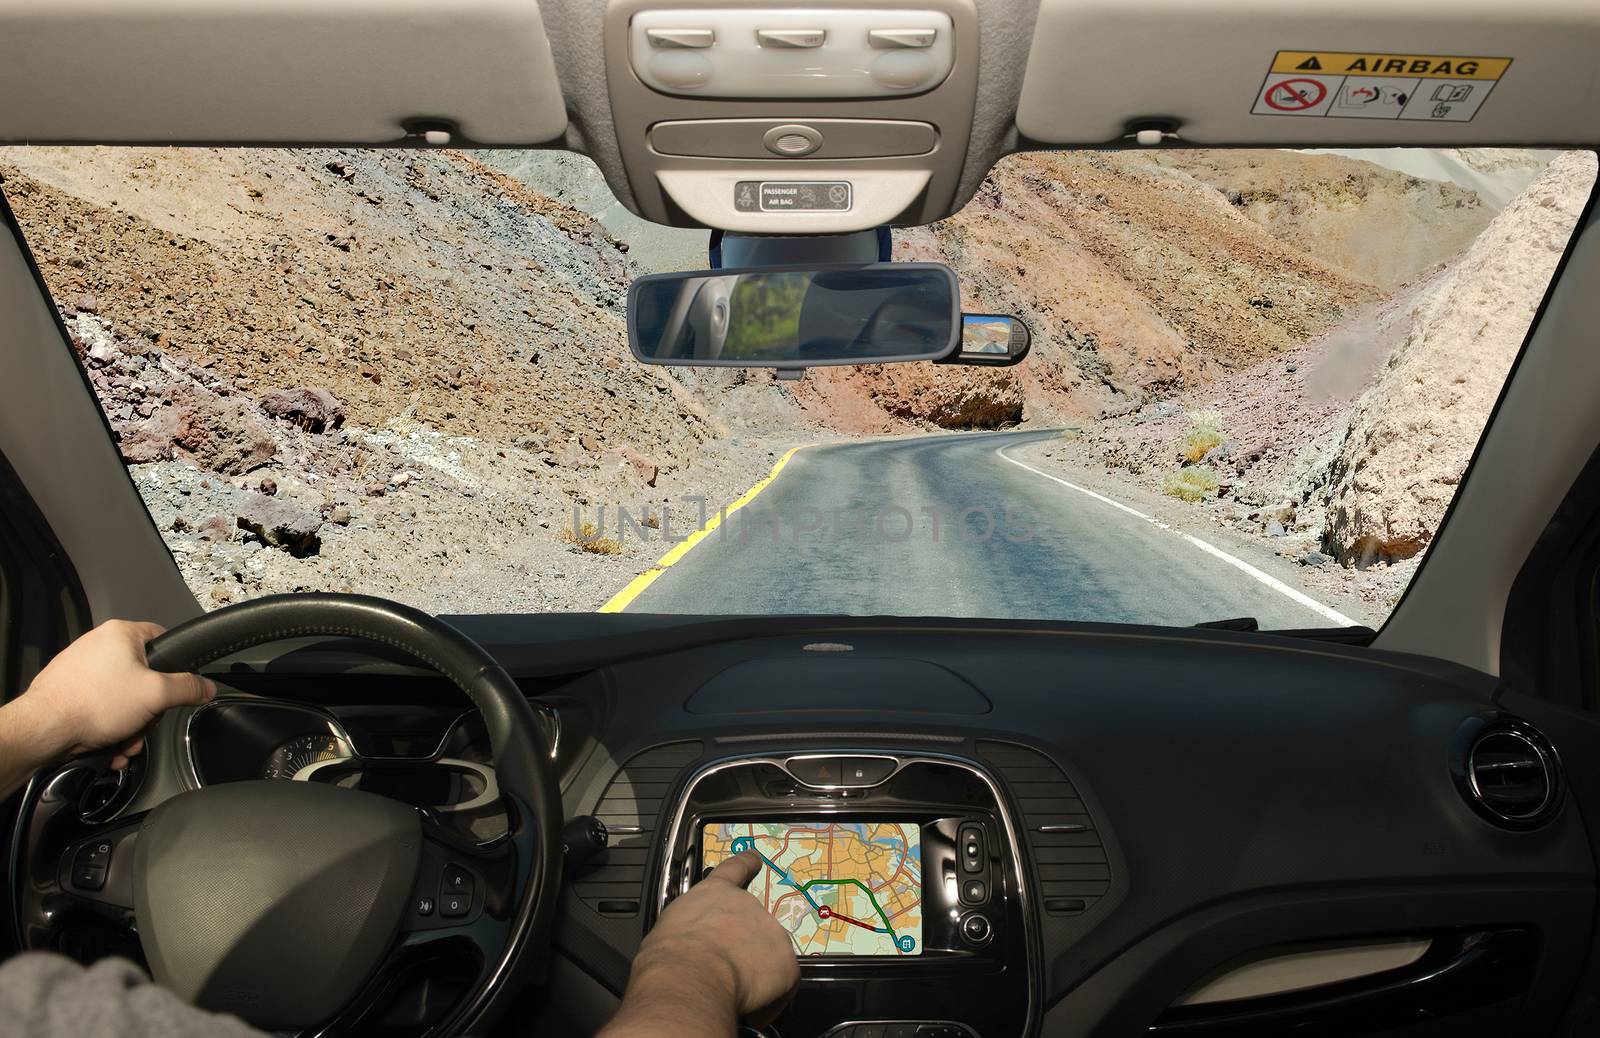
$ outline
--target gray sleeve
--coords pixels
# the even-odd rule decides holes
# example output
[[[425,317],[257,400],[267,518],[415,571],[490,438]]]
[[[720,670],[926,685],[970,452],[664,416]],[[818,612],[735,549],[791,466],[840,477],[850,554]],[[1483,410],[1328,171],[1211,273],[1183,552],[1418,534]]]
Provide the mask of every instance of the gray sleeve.
[[[37,1038],[263,1038],[263,1034],[234,1017],[209,1013],[189,1006],[168,991],[152,983],[133,963],[122,959],[103,959],[87,969],[62,956],[40,953],[24,953],[0,965],[0,1031]]]

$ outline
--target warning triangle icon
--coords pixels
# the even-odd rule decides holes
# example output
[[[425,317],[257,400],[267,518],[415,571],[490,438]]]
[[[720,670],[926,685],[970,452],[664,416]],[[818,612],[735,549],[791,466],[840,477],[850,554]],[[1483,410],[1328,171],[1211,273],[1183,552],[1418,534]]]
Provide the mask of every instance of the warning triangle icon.
[[[1312,55],[1303,62],[1296,66],[1296,70],[1316,71],[1323,69],[1316,55]]]

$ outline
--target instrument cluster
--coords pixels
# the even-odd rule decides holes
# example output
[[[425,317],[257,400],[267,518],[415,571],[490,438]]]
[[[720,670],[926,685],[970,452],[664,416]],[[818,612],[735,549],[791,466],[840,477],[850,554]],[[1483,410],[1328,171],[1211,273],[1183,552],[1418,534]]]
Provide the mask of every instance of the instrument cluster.
[[[220,698],[195,711],[189,721],[185,737],[191,776],[197,786],[252,780],[322,782],[374,793],[417,806],[476,842],[487,842],[505,834],[506,826],[486,730],[478,713],[422,707],[354,708],[338,713],[298,702],[241,696]]]

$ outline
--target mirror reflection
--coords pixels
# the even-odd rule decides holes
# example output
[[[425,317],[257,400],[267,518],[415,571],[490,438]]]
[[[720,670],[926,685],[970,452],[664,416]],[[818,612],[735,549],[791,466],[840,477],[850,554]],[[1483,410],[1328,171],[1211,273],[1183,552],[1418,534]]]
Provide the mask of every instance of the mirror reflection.
[[[795,367],[837,364],[883,363],[944,358],[956,349],[958,337],[958,290],[954,274],[941,263],[896,263],[809,269],[763,268],[666,274],[638,279],[629,293],[629,340],[638,359],[660,364]]]

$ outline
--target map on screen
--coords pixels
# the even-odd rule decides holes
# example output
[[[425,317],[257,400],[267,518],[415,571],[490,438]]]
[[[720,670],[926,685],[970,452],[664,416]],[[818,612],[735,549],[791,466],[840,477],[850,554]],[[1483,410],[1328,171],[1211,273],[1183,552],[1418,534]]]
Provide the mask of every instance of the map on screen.
[[[917,823],[821,821],[739,822],[705,824],[702,845],[703,864],[709,867],[753,847],[760,855],[764,865],[748,889],[786,929],[800,955],[912,955],[922,953],[922,893],[920,827]]]

